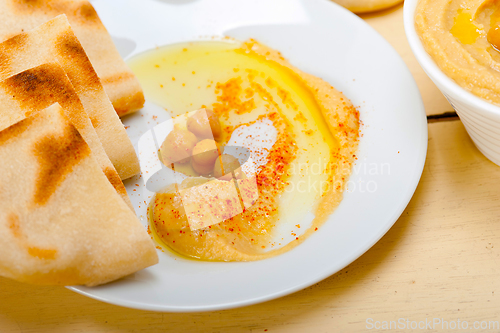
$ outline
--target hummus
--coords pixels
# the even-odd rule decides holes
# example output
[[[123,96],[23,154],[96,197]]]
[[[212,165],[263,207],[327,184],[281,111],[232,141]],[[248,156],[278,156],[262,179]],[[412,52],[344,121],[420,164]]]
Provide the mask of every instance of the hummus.
[[[219,117],[223,135],[217,140],[223,145],[243,146],[252,151],[257,146],[265,148],[266,154],[261,151],[252,157],[260,163],[256,175],[259,196],[252,206],[246,206],[241,214],[204,229],[191,230],[179,192],[166,190],[156,194],[150,203],[149,216],[152,234],[159,244],[187,257],[205,260],[226,261],[247,261],[261,259],[283,253],[298,245],[322,225],[340,202],[357,150],[359,134],[359,113],[345,96],[323,80],[293,67],[280,53],[254,41],[244,42],[199,42],[156,50],[151,54],[132,60],[130,64],[145,90],[146,98],[164,107],[174,116],[200,108],[208,107]],[[182,189],[191,185],[189,178],[177,188]]]
[[[497,0],[421,0],[417,7],[415,19],[416,29],[426,50],[432,57],[443,72],[465,89],[482,98],[496,105],[500,105],[500,43],[500,6]]]

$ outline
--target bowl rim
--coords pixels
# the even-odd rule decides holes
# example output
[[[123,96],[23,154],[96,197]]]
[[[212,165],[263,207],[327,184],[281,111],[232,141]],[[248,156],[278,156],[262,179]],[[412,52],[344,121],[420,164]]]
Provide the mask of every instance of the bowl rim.
[[[405,33],[411,49],[421,67],[425,72],[438,87],[451,104],[452,103],[447,96],[448,95],[453,99],[472,107],[476,111],[481,111],[500,116],[500,107],[493,104],[484,99],[473,94],[459,85],[442,71],[427,52],[424,47],[416,31],[415,24],[415,11],[420,0],[405,0],[403,14]]]

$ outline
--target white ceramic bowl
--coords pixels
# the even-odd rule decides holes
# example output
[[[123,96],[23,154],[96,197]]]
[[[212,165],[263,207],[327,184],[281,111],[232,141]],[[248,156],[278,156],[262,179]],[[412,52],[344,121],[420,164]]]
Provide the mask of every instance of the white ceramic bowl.
[[[448,100],[458,114],[471,138],[479,150],[489,159],[496,164],[500,166],[500,107],[494,105],[481,98],[476,96],[462,88],[453,80],[443,73],[431,57],[425,50],[421,41],[416,31],[414,22],[415,12],[419,0],[406,0],[404,6],[404,24],[407,37],[411,48],[418,61],[426,73],[441,91]]]

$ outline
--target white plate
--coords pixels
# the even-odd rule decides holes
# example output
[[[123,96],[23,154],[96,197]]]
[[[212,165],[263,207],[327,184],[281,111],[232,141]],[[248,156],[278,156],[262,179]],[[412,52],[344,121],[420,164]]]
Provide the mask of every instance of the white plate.
[[[363,124],[357,163],[344,200],[325,225],[302,244],[288,253],[262,261],[243,263],[215,263],[181,259],[172,254],[159,252],[160,260],[159,264],[117,282],[95,288],[73,287],[74,291],[99,300],[128,307],[156,311],[187,312],[227,309],[262,302],[289,294],[309,286],[335,273],[358,258],[381,238],[400,216],[415,191],[423,169],[427,146],[427,122],[421,98],[415,82],[403,61],[386,41],[358,17],[327,0],[94,0],[93,4],[118,46],[123,56],[129,57],[157,46],[200,39],[204,36],[228,36],[243,40],[251,37],[282,52],[290,62],[305,71],[321,77],[346,94],[360,110]],[[137,134],[153,124],[147,124],[148,116],[135,115],[124,119],[132,139],[137,142]],[[137,211],[145,226],[144,204]],[[148,114],[156,112],[153,108],[145,109]],[[126,185],[130,188],[136,181],[129,181]],[[133,196],[134,204],[138,204],[138,196]]]

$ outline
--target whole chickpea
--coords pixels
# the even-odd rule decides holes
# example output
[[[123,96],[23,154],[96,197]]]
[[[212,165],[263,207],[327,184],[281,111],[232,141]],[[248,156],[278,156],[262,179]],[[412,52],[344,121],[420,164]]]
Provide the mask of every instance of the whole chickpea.
[[[160,153],[162,157],[167,159],[171,163],[187,163],[192,155],[193,150],[198,141],[197,137],[189,131],[180,129],[175,129],[168,134],[168,135],[160,148]]]
[[[196,144],[193,150],[193,154],[192,159],[195,163],[202,165],[208,165],[213,166],[215,161],[219,155],[219,146],[214,140],[208,139],[204,139]]]
[[[211,139],[220,140],[222,136],[222,129],[218,118],[211,110],[205,109],[200,109],[192,116],[187,120],[187,129],[196,135],[199,139]]]
[[[196,161],[192,159],[191,161],[191,165],[195,171],[201,175],[207,176],[206,175],[212,174],[214,167],[214,165],[212,164],[201,164],[194,162]]]

